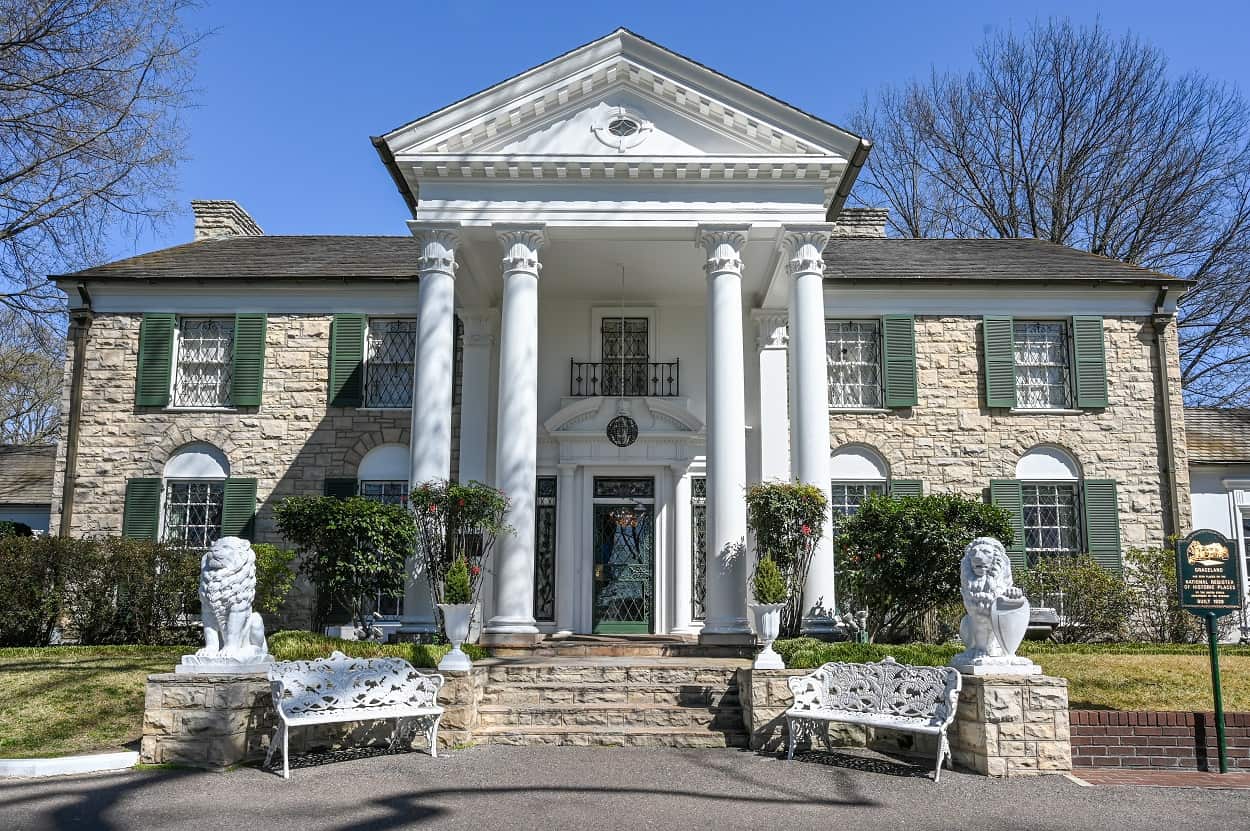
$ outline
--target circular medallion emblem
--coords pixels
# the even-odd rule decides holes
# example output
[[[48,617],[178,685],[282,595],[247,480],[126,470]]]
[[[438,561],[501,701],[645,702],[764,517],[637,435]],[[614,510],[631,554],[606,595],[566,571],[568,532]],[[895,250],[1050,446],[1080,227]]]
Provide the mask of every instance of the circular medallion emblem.
[[[632,445],[637,439],[639,434],[637,422],[627,415],[618,415],[608,423],[606,431],[607,437],[615,446],[623,448]]]

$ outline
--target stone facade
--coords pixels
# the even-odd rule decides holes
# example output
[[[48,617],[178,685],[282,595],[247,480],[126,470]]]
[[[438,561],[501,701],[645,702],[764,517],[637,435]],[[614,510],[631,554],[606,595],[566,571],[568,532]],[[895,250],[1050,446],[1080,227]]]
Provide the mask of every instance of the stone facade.
[[[161,475],[164,464],[177,449],[191,442],[208,442],[226,453],[232,476],[257,478],[256,542],[281,542],[274,525],[272,508],[276,501],[293,494],[321,495],[325,478],[352,478],[368,450],[385,443],[409,444],[410,411],[328,407],[329,343],[331,315],[268,315],[262,406],[229,410],[179,410],[134,406],[141,314],[110,314],[97,316],[91,328],[84,377],[73,535],[121,534],[126,479]],[[285,625],[307,625],[311,620],[311,598],[306,585],[289,600]],[[60,443],[53,492],[60,495],[65,471],[65,443]],[[58,527],[60,505],[54,505],[52,527]],[[63,406],[68,411],[68,371]],[[453,471],[457,462],[453,443]],[[458,424],[458,406],[452,416]]]
[[[1076,458],[1085,477],[1115,479],[1118,485],[1121,537],[1124,547],[1164,544],[1168,491],[1163,475],[1162,410],[1159,399],[1153,328],[1149,318],[1104,318],[1109,404],[1107,409],[1067,413],[1015,413],[986,407],[979,316],[918,316],[915,320],[918,406],[890,411],[862,413],[835,411],[829,416],[832,449],[855,443],[876,449],[889,465],[892,478],[924,480],[925,493],[944,492],[980,497],[991,479],[1014,478],[1015,464],[1028,449],[1040,444],[1058,446]],[[1173,322],[1167,333],[1176,473],[1182,525],[1189,525],[1188,474],[1175,326]]]
[[[963,683],[955,720],[948,733],[955,763],[974,772],[997,777],[1070,772],[1072,767],[1067,685],[1066,679],[1046,676],[1011,677],[962,675]]]

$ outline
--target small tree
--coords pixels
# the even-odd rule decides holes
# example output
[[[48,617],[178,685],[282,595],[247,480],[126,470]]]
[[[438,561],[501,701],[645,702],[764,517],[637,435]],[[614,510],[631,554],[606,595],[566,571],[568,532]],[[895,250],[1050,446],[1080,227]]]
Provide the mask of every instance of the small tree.
[[[1121,640],[1126,635],[1133,594],[1121,574],[1104,568],[1087,555],[1045,557],[1016,580],[1027,597],[1038,598],[1045,596],[1055,599],[1060,622],[1052,635],[1056,640],[1066,643],[1095,642]]]
[[[509,504],[502,492],[478,482],[463,484],[435,480],[419,484],[410,494],[408,506],[415,521],[416,554],[426,577],[435,604],[447,602],[448,573],[454,564],[463,561],[469,574],[469,599],[462,602],[477,603],[482,583],[482,576],[498,535],[512,532],[503,520]],[[457,588],[457,597],[463,597],[462,593]]]
[[[935,494],[900,498],[873,495],[864,500],[857,513],[841,522],[838,539],[837,572],[843,597],[858,611],[866,609],[868,614],[865,624],[870,641],[886,635],[895,640],[916,633],[925,617],[960,595],[960,564],[964,548],[976,537],[991,536],[1010,546],[1014,538],[1009,516],[1001,508],[955,495]]]
[[[295,581],[294,561],[296,556],[294,551],[285,550],[270,544],[253,544],[253,549],[256,555],[256,590],[254,604],[256,610],[265,613],[274,614],[278,612]]]
[[[405,557],[413,550],[415,528],[411,517],[404,508],[358,497],[343,500],[332,497],[295,496],[283,500],[273,509],[278,528],[286,539],[295,545],[300,558],[299,570],[307,576],[321,594],[346,606],[359,629],[368,633],[371,629],[367,616],[371,598],[379,592],[397,593],[403,589]]]
[[[760,563],[770,560],[775,563],[786,584],[785,608],[782,614],[781,637],[793,637],[798,634],[803,612],[802,597],[813,551],[823,534],[828,508],[828,501],[818,487],[800,483],[767,482],[750,486],[746,495],[748,525],[753,533]]]

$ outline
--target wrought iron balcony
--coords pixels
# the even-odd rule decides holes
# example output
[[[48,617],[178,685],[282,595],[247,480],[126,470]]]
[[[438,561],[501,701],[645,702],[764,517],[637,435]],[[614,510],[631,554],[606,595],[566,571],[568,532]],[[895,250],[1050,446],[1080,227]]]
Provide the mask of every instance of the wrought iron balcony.
[[[666,362],[618,361],[586,362],[571,360],[570,381],[570,396],[577,397],[606,396],[635,397],[675,397],[679,395],[679,361]]]

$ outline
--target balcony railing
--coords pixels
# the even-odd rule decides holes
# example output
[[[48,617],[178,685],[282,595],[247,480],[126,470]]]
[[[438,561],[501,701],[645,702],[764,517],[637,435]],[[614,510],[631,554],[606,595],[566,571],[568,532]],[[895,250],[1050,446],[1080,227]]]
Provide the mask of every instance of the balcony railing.
[[[679,361],[666,362],[616,361],[586,362],[571,360],[570,381],[570,396],[577,397],[604,396],[639,397],[675,397],[679,395]]]

